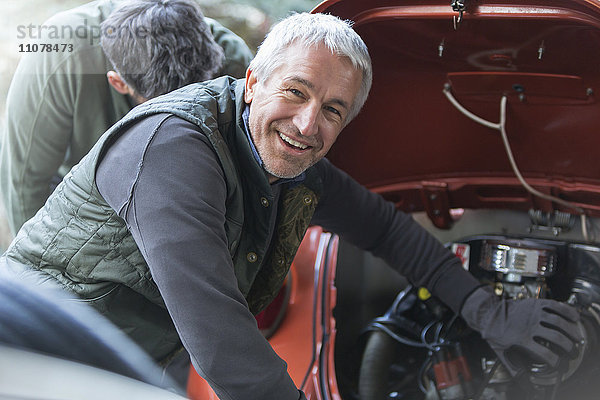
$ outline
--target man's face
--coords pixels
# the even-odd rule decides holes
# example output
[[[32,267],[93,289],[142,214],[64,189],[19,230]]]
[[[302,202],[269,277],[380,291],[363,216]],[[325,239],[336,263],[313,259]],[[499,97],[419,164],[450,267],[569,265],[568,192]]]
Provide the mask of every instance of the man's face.
[[[259,82],[252,71],[248,71],[246,82],[245,101],[250,104],[249,127],[251,136],[272,182],[280,178],[291,178],[297,176],[325,156],[344,126],[350,109],[360,87],[362,76],[361,72],[353,67],[348,59],[332,55],[325,46],[307,48],[293,43],[283,54],[284,63],[274,71],[268,79]]]

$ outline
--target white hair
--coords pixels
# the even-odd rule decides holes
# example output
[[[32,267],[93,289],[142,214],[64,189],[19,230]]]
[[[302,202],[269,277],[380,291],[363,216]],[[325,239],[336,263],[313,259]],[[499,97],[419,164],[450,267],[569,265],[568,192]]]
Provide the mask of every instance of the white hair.
[[[356,116],[366,101],[372,82],[372,71],[371,60],[366,45],[357,33],[352,28],[352,21],[344,21],[337,17],[325,14],[296,13],[275,24],[259,48],[255,57],[251,62],[249,67],[259,80],[267,79],[283,62],[283,56],[286,49],[293,43],[299,43],[308,47],[324,44],[333,54],[348,58],[354,67],[362,72],[362,79],[361,86],[348,114],[346,124]]]

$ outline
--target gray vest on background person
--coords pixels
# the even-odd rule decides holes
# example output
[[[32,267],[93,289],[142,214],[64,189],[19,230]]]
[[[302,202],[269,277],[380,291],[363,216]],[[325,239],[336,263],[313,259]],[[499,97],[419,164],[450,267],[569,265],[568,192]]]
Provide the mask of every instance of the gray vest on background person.
[[[180,348],[179,339],[158,288],[143,257],[125,223],[100,195],[95,183],[95,172],[99,161],[110,144],[136,122],[147,116],[160,113],[171,113],[196,125],[211,143],[223,168],[227,190],[226,219],[225,228],[239,288],[253,313],[257,313],[269,304],[280,288],[311,219],[320,195],[322,182],[313,169],[307,170],[305,181],[297,185],[285,185],[282,189],[273,239],[269,244],[265,233],[257,231],[255,222],[266,215],[260,199],[271,190],[265,173],[255,160],[242,123],[244,79],[237,81],[229,76],[191,85],[149,101],[137,107],[103,135],[87,156],[71,170],[41,210],[23,226],[5,254],[7,258],[22,269],[22,273],[37,273],[41,281],[50,278],[88,302],[128,334],[157,360],[164,360]]]

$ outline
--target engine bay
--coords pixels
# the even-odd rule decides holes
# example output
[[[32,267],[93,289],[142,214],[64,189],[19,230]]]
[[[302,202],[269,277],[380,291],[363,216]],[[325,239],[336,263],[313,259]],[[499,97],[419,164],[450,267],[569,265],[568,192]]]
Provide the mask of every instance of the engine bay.
[[[600,332],[600,247],[580,239],[578,229],[552,230],[536,225],[535,215],[529,213],[527,234],[516,234],[523,229],[499,229],[494,234],[474,234],[448,241],[447,246],[463,261],[463,266],[499,297],[516,300],[534,298],[552,299],[570,304],[579,310],[581,317],[579,325],[586,339],[579,344],[577,354],[566,355],[556,369],[525,359],[521,360],[525,367],[516,375],[505,368],[485,341],[450,310],[423,288],[417,288],[390,274],[383,262],[341,242],[336,282],[338,302],[334,313],[338,330],[336,344],[336,375],[343,399],[489,399],[519,400],[524,399],[593,399],[600,388],[600,364],[597,360]],[[358,285],[350,283],[358,273],[362,276]],[[510,219],[500,219],[498,224],[505,225]],[[442,236],[458,234],[440,231]],[[489,221],[491,230],[494,223]]]

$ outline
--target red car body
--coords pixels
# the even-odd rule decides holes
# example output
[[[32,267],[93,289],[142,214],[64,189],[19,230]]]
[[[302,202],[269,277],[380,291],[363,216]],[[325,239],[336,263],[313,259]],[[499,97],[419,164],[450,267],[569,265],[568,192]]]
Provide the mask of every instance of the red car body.
[[[593,0],[395,0],[327,0],[312,11],[330,13],[354,22],[354,27],[367,44],[373,61],[374,79],[369,98],[360,114],[342,133],[327,157],[365,186],[397,204],[397,208],[414,216],[442,240],[454,239],[466,234],[499,233],[528,227],[531,237],[559,237],[594,245],[593,227],[600,212],[600,75],[600,1]],[[388,304],[397,287],[388,283],[384,269],[370,268],[371,273],[383,276],[378,283],[347,284],[336,280],[336,270],[351,269],[353,262],[337,263],[344,255],[337,237],[316,227],[310,228],[292,266],[289,298],[282,308],[285,315],[269,340],[277,353],[288,362],[290,375],[310,399],[341,399],[339,363],[350,358],[336,352],[336,336],[341,325],[354,325],[340,318],[356,319],[355,325],[363,324],[382,310],[352,313],[347,311],[358,304],[357,298]],[[504,129],[518,172],[513,168],[499,129],[475,121],[458,110],[447,94],[473,114],[495,125],[500,121],[502,97],[506,98]],[[216,399],[203,381],[192,371],[188,393],[195,399]],[[337,294],[347,290],[343,307],[336,309]],[[549,216],[546,225],[534,216]],[[518,175],[537,192],[528,190]],[[558,215],[571,221],[561,225]],[[345,344],[342,352],[353,351]]]

